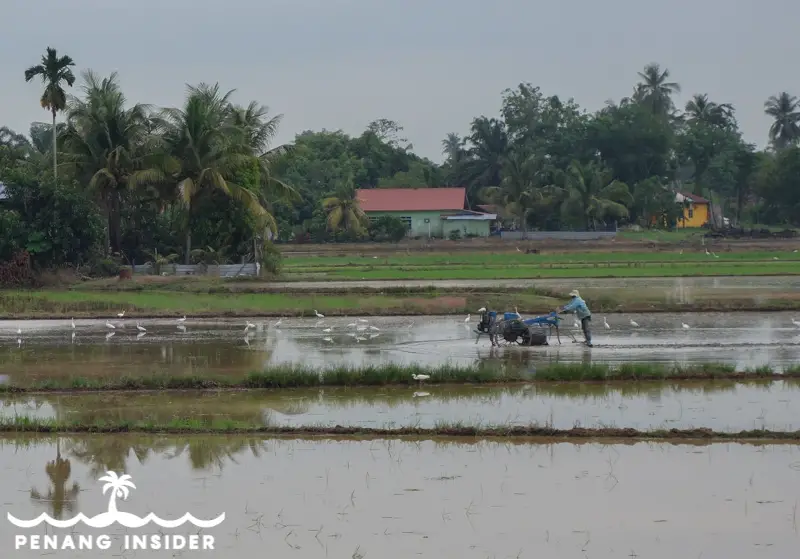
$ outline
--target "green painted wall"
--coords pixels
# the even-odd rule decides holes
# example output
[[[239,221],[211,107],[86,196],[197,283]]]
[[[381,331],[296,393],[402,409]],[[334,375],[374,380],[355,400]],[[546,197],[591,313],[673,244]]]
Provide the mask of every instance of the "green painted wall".
[[[490,221],[464,220],[466,221],[448,220],[443,220],[443,234],[445,238],[449,238],[450,233],[455,230],[459,231],[462,238],[470,236],[488,237],[490,233]]]
[[[442,237],[442,228],[441,211],[413,212],[366,212],[368,217],[380,217],[386,215],[401,218],[410,218],[410,227],[409,236],[414,237],[427,237],[429,234],[429,224],[431,237]],[[425,219],[429,219],[431,224],[425,223]]]
[[[436,238],[448,238],[452,230],[459,230],[463,238],[469,235],[487,237],[490,232],[490,222],[469,220],[465,221],[441,220],[442,211],[410,212],[370,212],[365,212],[369,218],[375,218],[387,215],[411,221],[408,236],[413,237],[426,237],[430,236]],[[431,223],[424,223],[426,218]]]

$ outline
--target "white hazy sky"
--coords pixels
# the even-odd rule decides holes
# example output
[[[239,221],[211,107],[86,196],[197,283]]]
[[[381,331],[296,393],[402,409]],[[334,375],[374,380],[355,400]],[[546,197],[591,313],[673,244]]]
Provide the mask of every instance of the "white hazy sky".
[[[79,69],[91,68],[103,75],[117,70],[129,100],[163,106],[180,105],[187,83],[218,82],[226,89],[236,89],[236,101],[256,100],[285,115],[276,144],[291,141],[296,133],[309,129],[340,129],[356,135],[376,117],[398,120],[417,152],[440,162],[441,141],[448,132],[466,133],[473,117],[498,114],[502,90],[525,81],[541,86],[545,93],[571,97],[590,111],[601,107],[606,99],[629,95],[642,67],[653,60],[668,68],[682,86],[681,105],[694,92],[708,93],[715,101],[734,103],[745,139],[763,146],[770,121],[762,112],[765,98],[784,90],[800,96],[800,73],[795,70],[800,54],[800,3],[796,0],[602,0],[543,1],[531,0],[0,0],[0,123],[26,133],[30,122],[49,118],[38,105],[39,83],[24,83],[24,68],[37,63],[48,44],[73,57]]]

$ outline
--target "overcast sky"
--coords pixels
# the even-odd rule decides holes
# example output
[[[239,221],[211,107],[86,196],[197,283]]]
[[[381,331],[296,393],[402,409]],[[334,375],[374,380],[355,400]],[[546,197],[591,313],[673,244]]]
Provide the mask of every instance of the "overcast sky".
[[[30,122],[49,118],[37,103],[41,85],[24,83],[24,68],[37,63],[48,44],[73,57],[79,69],[91,68],[103,74],[117,70],[128,100],[172,107],[181,103],[186,83],[219,82],[225,89],[237,89],[236,101],[256,100],[285,115],[276,144],[286,142],[305,129],[340,129],[356,135],[374,118],[398,120],[417,152],[440,162],[441,141],[448,132],[466,133],[473,117],[498,114],[502,90],[525,81],[541,86],[545,93],[571,97],[588,110],[596,110],[608,99],[629,95],[643,65],[655,61],[668,68],[683,88],[681,106],[693,92],[707,92],[714,101],[734,103],[745,139],[763,146],[770,121],[762,112],[765,98],[784,90],[800,96],[800,31],[800,3],[796,0],[573,0],[569,1],[509,0],[0,0],[0,123],[26,133]]]

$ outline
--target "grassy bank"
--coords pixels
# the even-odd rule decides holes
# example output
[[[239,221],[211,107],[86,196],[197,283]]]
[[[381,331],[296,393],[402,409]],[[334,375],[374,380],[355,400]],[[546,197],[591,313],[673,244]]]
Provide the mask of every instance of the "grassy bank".
[[[386,288],[382,289],[356,288],[341,294],[330,293],[320,294],[305,292],[258,292],[259,286],[252,287],[257,292],[243,292],[248,284],[211,282],[189,282],[162,289],[131,286],[131,291],[114,290],[107,284],[98,291],[76,290],[0,291],[0,319],[55,318],[110,318],[124,309],[127,316],[140,318],[171,317],[187,315],[195,318],[248,316],[253,317],[302,316],[313,317],[316,310],[330,316],[367,316],[430,315],[475,313],[477,308],[484,307],[505,310],[516,306],[521,313],[534,315],[547,313],[565,300],[565,293],[545,289],[493,290],[482,289]],[[595,313],[767,311],[800,310],[800,297],[789,290],[776,290],[762,294],[741,289],[711,290],[694,289],[690,299],[684,300],[674,297],[670,290],[618,289],[588,289],[580,290]],[[214,293],[181,291],[181,286],[186,289],[223,291]]]
[[[422,385],[473,384],[508,384],[528,382],[602,382],[723,379],[732,380],[800,378],[800,367],[793,367],[782,371],[766,367],[745,371],[736,371],[733,367],[722,364],[702,364],[683,367],[628,363],[617,366],[578,363],[570,364],[556,364],[530,371],[499,363],[470,366],[452,366],[430,367],[393,365],[361,367],[333,367],[321,370],[295,366],[278,366],[239,377],[214,375],[174,376],[159,375],[55,378],[27,382],[15,380],[0,386],[0,393],[71,391],[75,392],[98,391],[193,390],[226,389],[285,389],[319,387],[416,386],[421,384],[413,379],[413,375],[429,375]]]
[[[800,253],[763,251],[727,252],[708,255],[704,249],[684,253],[680,251],[664,252],[653,251],[604,253],[596,252],[573,253],[529,254],[518,252],[508,254],[472,253],[398,255],[371,256],[367,255],[296,257],[286,258],[283,275],[285,280],[443,280],[494,279],[601,278],[719,276],[800,275]]]
[[[526,426],[484,426],[455,423],[442,423],[432,428],[409,426],[395,428],[288,426],[264,426],[228,420],[174,420],[162,423],[142,421],[99,421],[87,423],[67,420],[40,420],[32,418],[17,417],[6,419],[0,418],[0,433],[62,433],[67,434],[90,433],[116,434],[127,433],[190,434],[255,434],[277,436],[336,436],[393,437],[402,436],[425,437],[486,438],[607,439],[670,440],[678,439],[697,440],[767,440],[800,441],[800,431],[785,431],[755,430],[735,432],[720,432],[705,428],[658,430],[639,430],[631,428],[582,428],[560,429],[534,424]]]

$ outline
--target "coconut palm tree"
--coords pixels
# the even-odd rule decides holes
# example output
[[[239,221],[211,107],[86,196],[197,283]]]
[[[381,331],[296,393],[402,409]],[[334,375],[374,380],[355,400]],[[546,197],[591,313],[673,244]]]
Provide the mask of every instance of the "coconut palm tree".
[[[579,209],[587,229],[591,229],[595,222],[609,217],[618,219],[628,217],[629,213],[628,208],[634,201],[626,184],[612,179],[611,173],[599,163],[594,161],[586,164],[574,161],[564,174],[565,186],[568,197],[564,202]]]
[[[327,221],[328,229],[334,232],[343,230],[359,234],[364,233],[369,222],[367,216],[361,208],[351,181],[349,181],[338,188],[335,195],[326,198],[322,201],[322,205],[327,214]]]
[[[547,174],[534,155],[523,149],[511,150],[502,160],[501,186],[485,188],[483,192],[485,197],[503,208],[504,215],[516,218],[523,232],[527,231],[527,223],[529,213],[554,201],[558,194],[558,187],[546,184]]]
[[[685,116],[689,122],[704,122],[708,124],[719,126],[724,126],[730,123],[733,117],[734,109],[732,105],[726,103],[720,104],[710,101],[707,94],[696,94],[685,104]]]
[[[477,193],[481,188],[499,186],[501,181],[502,159],[507,153],[509,142],[505,124],[500,120],[493,118],[480,117],[474,119],[468,139],[469,145],[466,156],[460,166],[459,177],[466,186],[467,190],[467,202],[470,207],[474,204]]]
[[[126,99],[119,86],[116,72],[102,79],[90,70],[83,74],[83,98],[70,97],[67,106],[67,127],[61,138],[66,164],[70,165],[76,175],[86,182],[91,189],[97,193],[107,218],[106,240],[114,252],[119,252],[121,243],[121,228],[120,199],[123,191],[135,184],[163,180],[163,174],[153,169],[146,168],[153,146],[149,144],[149,106],[140,104],[127,108]]]
[[[159,120],[161,126],[165,151],[178,168],[174,175],[177,185],[177,195],[187,211],[185,263],[189,264],[191,256],[191,228],[194,208],[199,198],[214,190],[222,192],[233,199],[241,202],[260,224],[274,233],[276,229],[274,218],[261,204],[257,190],[253,185],[238,185],[234,181],[237,174],[253,166],[254,158],[247,144],[246,129],[235,125],[230,99],[233,90],[222,94],[218,84],[212,85],[202,83],[197,86],[189,86],[187,98],[182,109],[172,108],[164,110]]]
[[[442,152],[446,157],[448,162],[452,164],[457,164],[462,159],[465,154],[464,148],[466,140],[455,133],[448,133],[446,138],[442,142]]]
[[[650,107],[653,113],[662,114],[666,114],[675,108],[672,100],[672,95],[681,91],[679,83],[668,81],[670,74],[668,69],[661,70],[660,65],[656,63],[652,63],[645,66],[644,71],[637,74],[642,80],[636,87],[634,98],[636,101],[644,104]]]
[[[40,100],[41,106],[51,112],[52,118],[53,174],[57,178],[57,137],[56,114],[66,108],[67,98],[63,83],[72,88],[75,81],[75,77],[71,69],[75,64],[69,56],[58,56],[56,49],[47,46],[46,54],[42,56],[41,63],[25,70],[25,81],[29,82],[38,75],[44,84],[45,88]]]
[[[773,144],[776,148],[781,149],[794,144],[800,139],[800,104],[796,96],[793,96],[786,92],[781,92],[779,95],[770,97],[765,103],[765,113],[775,119],[769,130],[769,136]]]

